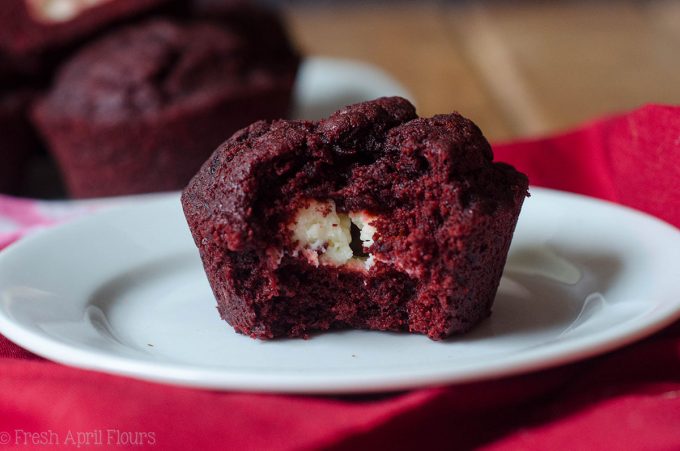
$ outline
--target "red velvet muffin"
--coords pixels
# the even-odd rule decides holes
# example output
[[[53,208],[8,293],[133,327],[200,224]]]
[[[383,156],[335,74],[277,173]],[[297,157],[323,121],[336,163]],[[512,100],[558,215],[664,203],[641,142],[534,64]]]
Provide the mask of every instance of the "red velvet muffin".
[[[184,211],[218,304],[219,314],[239,332],[256,338],[303,337],[314,331],[347,328],[414,332],[438,339],[467,331],[489,315],[523,200],[527,194],[528,179],[509,165],[493,162],[492,149],[475,124],[456,113],[419,119],[412,105],[402,98],[383,98],[343,108],[328,119],[317,122],[295,121],[260,121],[238,132],[218,148],[182,193]]]
[[[76,197],[119,195],[181,189],[226,135],[256,120],[287,115],[298,60],[293,55],[286,66],[254,53],[243,36],[213,23],[198,21],[183,22],[167,19],[157,19],[122,29],[84,48],[62,67],[50,92],[34,111],[34,118],[61,168],[69,191]]]

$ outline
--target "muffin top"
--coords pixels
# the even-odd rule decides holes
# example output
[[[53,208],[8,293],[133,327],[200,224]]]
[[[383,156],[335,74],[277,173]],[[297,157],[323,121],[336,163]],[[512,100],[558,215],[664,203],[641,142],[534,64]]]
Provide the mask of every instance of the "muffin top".
[[[168,19],[156,19],[120,30],[86,47],[69,60],[60,71],[53,87],[42,106],[42,113],[59,117],[86,117],[90,120],[116,121],[150,115],[181,105],[203,104],[227,95],[233,95],[247,88],[266,87],[277,81],[277,76],[264,59],[255,56],[242,36],[214,23],[201,21],[181,22]]]

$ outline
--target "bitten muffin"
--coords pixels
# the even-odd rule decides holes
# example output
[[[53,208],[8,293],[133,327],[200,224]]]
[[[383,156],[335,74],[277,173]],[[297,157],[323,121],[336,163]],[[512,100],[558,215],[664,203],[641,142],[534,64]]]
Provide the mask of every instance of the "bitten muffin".
[[[198,21],[183,22],[167,19],[157,19],[120,30],[85,48],[64,65],[47,97],[36,106],[34,118],[61,168],[70,193],[77,197],[108,196],[181,189],[226,135],[256,120],[285,116],[288,111],[298,60],[292,55],[286,66],[250,51],[249,44],[242,36],[216,24]]]
[[[394,97],[348,106],[323,121],[260,121],[238,132],[218,148],[182,193],[182,206],[218,304],[219,314],[239,332],[256,338],[303,337],[314,331],[343,328],[401,331],[426,334],[433,340],[468,331],[490,313],[520,209],[527,192],[528,179],[509,165],[494,162],[491,147],[473,122],[456,113],[419,119],[409,101]]]
[[[169,2],[169,0],[2,0],[2,8],[0,8],[0,50],[13,55],[41,54],[55,48],[71,44],[101,30],[104,27],[139,15]]]

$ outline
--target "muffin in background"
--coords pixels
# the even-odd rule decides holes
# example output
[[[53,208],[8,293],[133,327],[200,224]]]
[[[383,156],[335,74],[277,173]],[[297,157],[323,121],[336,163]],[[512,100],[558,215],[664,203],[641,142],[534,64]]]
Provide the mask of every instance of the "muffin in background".
[[[259,119],[272,119],[288,115],[298,58],[289,45],[287,54],[276,56],[251,42],[247,35],[215,21],[165,19],[150,20],[117,30],[83,48],[61,67],[51,90],[34,108],[33,117],[60,167],[71,195],[77,197],[96,197],[182,189],[220,143],[233,132]],[[260,35],[268,35],[268,29],[262,29]]]
[[[56,70],[65,59],[82,44],[118,25],[139,19],[147,15],[171,11],[174,6],[185,0],[2,0],[0,8],[0,191],[19,195],[55,197],[63,192],[51,159],[46,152],[30,119],[31,104],[49,85]]]

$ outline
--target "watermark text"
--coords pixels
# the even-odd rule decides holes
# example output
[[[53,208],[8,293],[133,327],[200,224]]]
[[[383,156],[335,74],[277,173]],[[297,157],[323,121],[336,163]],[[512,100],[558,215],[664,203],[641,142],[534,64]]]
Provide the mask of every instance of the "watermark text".
[[[157,444],[157,437],[155,432],[149,431],[128,431],[117,429],[97,429],[86,431],[67,430],[58,432],[53,430],[35,431],[20,429],[15,429],[11,431],[0,431],[0,446],[8,445],[32,447],[43,446],[56,447],[60,446],[80,448],[97,447],[116,447],[153,446]]]

